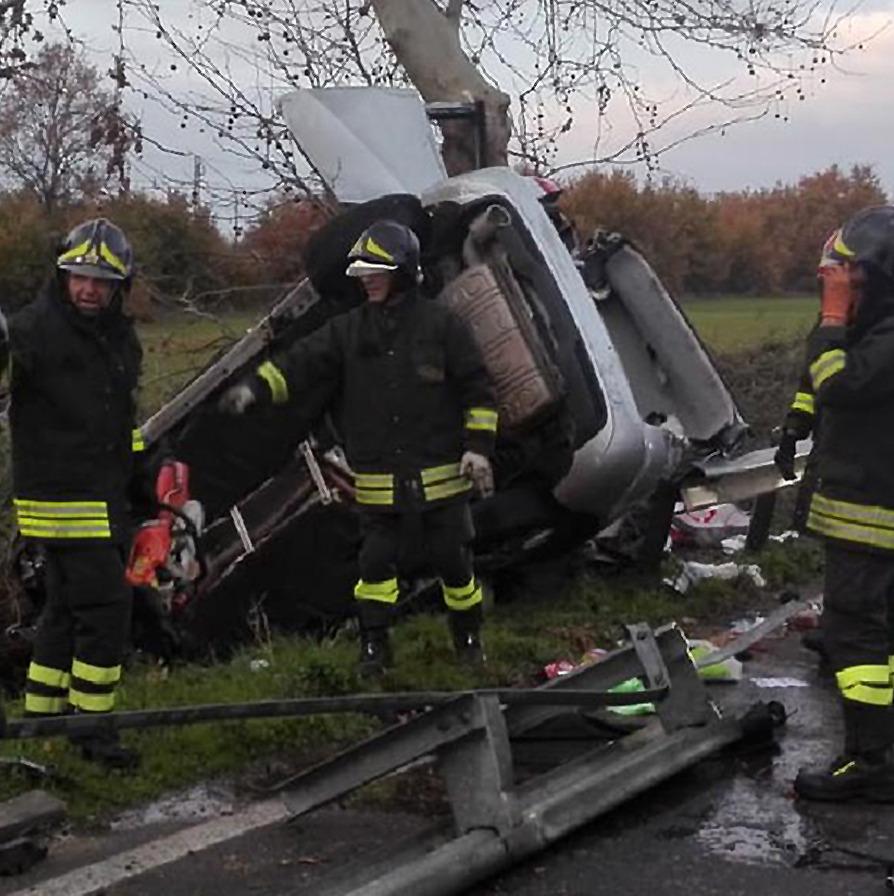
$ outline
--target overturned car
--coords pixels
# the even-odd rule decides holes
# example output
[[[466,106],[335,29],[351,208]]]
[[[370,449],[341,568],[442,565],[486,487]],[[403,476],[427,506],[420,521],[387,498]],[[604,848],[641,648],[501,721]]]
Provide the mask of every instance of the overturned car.
[[[265,358],[364,300],[356,282],[344,275],[346,252],[371,221],[389,217],[410,226],[421,240],[424,296],[447,304],[469,323],[494,383],[500,411],[493,497],[473,501],[477,569],[484,574],[567,548],[635,516],[642,520],[640,550],[663,546],[675,500],[689,486],[695,507],[719,499],[727,481],[735,498],[773,489],[780,481],[764,455],[728,461],[747,428],[713,363],[681,311],[636,248],[617,235],[597,235],[577,257],[571,255],[540,202],[535,184],[507,168],[490,168],[447,179],[422,102],[411,90],[350,89],[300,90],[282,100],[283,114],[305,153],[342,203],[342,211],[313,236],[306,256],[307,278],[290,290],[254,328],[213,362],[141,427],[146,445],[159,443],[191,469],[190,493],[205,509],[204,529],[182,528],[198,545],[202,575],[187,574],[181,557],[162,588],[143,592],[143,612],[158,652],[194,653],[243,640],[254,629],[325,630],[350,615],[359,535],[351,472],[341,451],[337,416],[310,419],[299,397],[236,422],[216,410],[219,394]],[[422,592],[430,579],[420,550],[400,558],[405,597]],[[389,120],[389,129],[369,125]]]

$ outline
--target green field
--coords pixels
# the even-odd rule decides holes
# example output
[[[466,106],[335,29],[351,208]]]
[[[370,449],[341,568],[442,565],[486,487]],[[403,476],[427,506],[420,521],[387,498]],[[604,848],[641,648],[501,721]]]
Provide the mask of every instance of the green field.
[[[818,309],[818,300],[812,297],[721,297],[712,299],[695,299],[682,302],[683,309],[706,344],[718,354],[723,355],[754,348],[767,343],[785,342],[805,335],[815,322]]]

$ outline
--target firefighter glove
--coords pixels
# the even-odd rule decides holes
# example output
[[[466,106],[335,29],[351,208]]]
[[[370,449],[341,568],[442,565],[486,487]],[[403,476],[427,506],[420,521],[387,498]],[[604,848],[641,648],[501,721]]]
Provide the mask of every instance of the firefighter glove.
[[[490,462],[484,455],[471,451],[466,451],[462,456],[460,464],[460,474],[471,480],[481,497],[490,497],[494,491],[494,484],[492,468]]]
[[[821,313],[822,323],[828,325],[846,325],[850,320],[857,301],[857,291],[855,287],[852,268],[848,265],[840,264],[823,266],[818,273],[821,280]]]
[[[257,402],[257,396],[252,386],[247,383],[239,383],[226,390],[221,396],[218,402],[218,410],[223,413],[233,415],[241,415],[250,407]]]
[[[791,481],[797,478],[794,468],[794,463],[797,440],[797,436],[792,432],[786,429],[781,438],[773,459],[775,464],[782,476],[787,481]]]

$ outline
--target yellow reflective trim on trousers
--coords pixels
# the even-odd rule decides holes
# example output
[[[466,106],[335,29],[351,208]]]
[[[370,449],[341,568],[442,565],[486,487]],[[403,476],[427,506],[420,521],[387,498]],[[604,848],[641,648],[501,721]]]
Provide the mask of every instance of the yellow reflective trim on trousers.
[[[817,533],[842,540],[888,550],[894,550],[894,531],[874,528],[853,523],[845,522],[825,515],[811,508],[807,521],[807,527]]]
[[[894,692],[890,686],[884,687],[875,687],[867,685],[855,685],[845,690],[841,690],[842,698],[855,702],[876,706],[891,706]]]
[[[72,706],[86,711],[97,712],[105,712],[113,710],[116,695],[112,692],[105,694],[90,694],[72,689],[69,693],[69,701]]]
[[[829,498],[818,493],[812,498],[811,507],[823,514],[837,517],[848,522],[855,522],[881,528],[890,528],[894,531],[894,510],[877,505],[867,505]]]
[[[16,510],[29,516],[53,519],[70,517],[107,518],[107,503],[103,501],[45,501],[15,498],[14,503]]]
[[[424,496],[427,501],[434,501],[466,492],[471,489],[471,483],[463,477],[459,477],[436,485],[428,485],[424,486]]]
[[[111,530],[107,521],[89,521],[85,520],[52,522],[44,520],[35,520],[31,518],[19,517],[17,522],[20,533],[24,536],[43,538],[89,538],[106,539],[111,538]]]
[[[64,712],[67,707],[68,698],[59,696],[55,697],[51,697],[30,693],[26,693],[24,703],[24,711],[29,712],[48,714],[60,714]]]
[[[257,369],[257,375],[261,378],[266,381],[270,389],[273,403],[278,404],[286,402],[289,396],[287,382],[281,371],[269,360],[261,364]]]
[[[73,660],[71,673],[75,676],[83,681],[87,681],[93,684],[104,685],[113,684],[119,681],[121,676],[121,666],[103,667],[87,663],[78,659]]]
[[[846,360],[846,355],[843,349],[833,349],[823,353],[811,364],[809,369],[814,393],[818,392],[824,382],[845,368]]]
[[[458,462],[424,469],[421,472],[421,477],[423,484],[429,484],[445,479],[458,477],[460,474],[460,465]]]
[[[392,490],[381,490],[381,491],[361,489],[355,489],[355,500],[361,504],[387,506],[393,505],[394,501],[394,494]]]
[[[467,409],[465,413],[465,426],[467,429],[491,431],[496,432],[498,424],[498,412],[488,408],[483,408],[473,407]]]
[[[815,412],[815,400],[813,394],[802,392],[797,392],[790,406],[792,410],[799,411],[813,415]]]
[[[383,473],[354,473],[354,479],[355,483],[358,487],[373,488],[393,488],[394,478],[393,474]]]
[[[68,688],[70,681],[70,673],[66,670],[61,670],[45,666],[32,661],[28,669],[27,678],[31,681],[53,687],[64,689]]]
[[[878,684],[885,685],[889,684],[890,676],[889,666],[872,664],[845,668],[836,673],[836,679],[839,689],[844,690],[858,684]]]
[[[134,428],[132,432],[132,453],[138,453],[144,451],[146,447],[142,432],[140,428]]]
[[[397,577],[379,582],[368,582],[362,579],[358,580],[354,589],[354,597],[359,600],[373,600],[390,604],[396,603],[399,595],[399,587]]]
[[[467,585],[457,588],[448,586],[442,582],[442,590],[445,604],[450,610],[467,610],[482,602],[483,598],[481,587],[474,576]]]

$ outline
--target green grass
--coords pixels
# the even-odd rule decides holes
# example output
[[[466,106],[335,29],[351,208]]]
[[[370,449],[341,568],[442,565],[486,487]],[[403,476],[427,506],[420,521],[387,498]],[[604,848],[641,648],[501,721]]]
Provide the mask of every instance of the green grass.
[[[654,626],[676,620],[700,636],[751,606],[762,607],[773,600],[746,583],[709,581],[693,586],[684,597],[630,572],[607,578],[584,570],[561,586],[520,588],[514,600],[495,606],[484,625],[489,664],[476,672],[458,665],[453,656],[443,616],[419,612],[394,627],[395,666],[381,683],[381,690],[456,690],[479,686],[529,686],[539,682],[544,664],[563,658],[576,663],[592,646],[612,649],[623,634],[623,623],[646,621]],[[123,741],[138,748],[144,759],[139,773],[110,775],[83,761],[63,738],[3,743],[0,755],[22,755],[55,768],[60,778],[47,787],[66,801],[72,818],[80,825],[196,782],[255,768],[272,759],[297,766],[376,731],[379,722],[359,715],[331,715],[292,720],[209,723],[124,733]],[[354,636],[347,630],[322,643],[286,636],[247,648],[227,664],[186,665],[167,670],[143,662],[130,665],[119,693],[119,709],[131,709],[352,693],[371,690],[354,672],[356,645]],[[813,575],[817,564],[817,547],[807,541],[787,545],[783,553],[776,544],[752,560],[767,563],[775,588],[796,586]],[[29,789],[31,784],[16,772],[0,778],[0,798]],[[21,711],[21,700],[7,706],[11,716]],[[268,665],[255,671],[251,661],[265,659]]]
[[[143,368],[140,395],[141,418],[148,416],[175,394],[187,382],[217,353],[236,341],[261,316],[260,312],[229,312],[212,318],[180,313],[167,315],[149,323],[140,323],[137,328],[144,352]]]
[[[818,301],[812,297],[720,297],[712,299],[695,299],[683,302],[683,309],[705,343],[717,354],[730,354],[757,347],[770,342],[785,342],[805,336],[816,320]]]

